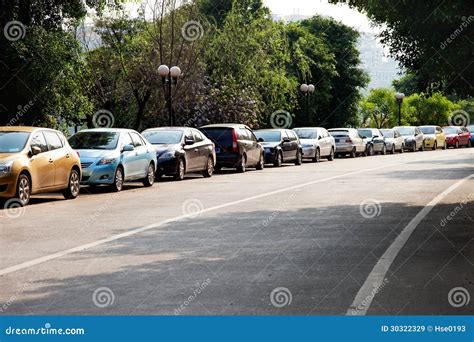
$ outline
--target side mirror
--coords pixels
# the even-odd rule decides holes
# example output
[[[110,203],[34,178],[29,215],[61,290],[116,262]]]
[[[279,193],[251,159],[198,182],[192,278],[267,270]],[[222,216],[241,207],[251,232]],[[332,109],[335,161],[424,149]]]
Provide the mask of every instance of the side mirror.
[[[320,140],[324,137],[320,136],[319,135],[318,140]]]
[[[129,144],[130,145],[124,145],[122,149],[122,152],[130,152],[134,150],[135,148],[134,146]]]
[[[41,148],[37,146],[31,146],[31,152],[33,156],[36,155],[40,154],[41,152]]]
[[[258,142],[264,142],[264,139],[262,138],[258,138]]]
[[[367,137],[365,136],[361,136],[362,139],[367,139]]]
[[[195,143],[194,140],[190,139],[186,139],[185,141],[185,145],[193,145]]]
[[[374,135],[373,138],[373,139],[377,139],[380,138],[378,135]]]
[[[289,143],[290,141],[290,139],[286,137],[287,138],[283,138],[283,142],[285,143]]]

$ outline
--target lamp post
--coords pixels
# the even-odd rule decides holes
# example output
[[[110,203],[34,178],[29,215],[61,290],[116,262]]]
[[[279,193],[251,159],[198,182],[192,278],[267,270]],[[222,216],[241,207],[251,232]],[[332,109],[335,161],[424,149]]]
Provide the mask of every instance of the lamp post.
[[[177,83],[177,79],[181,76],[181,69],[176,66],[170,68],[166,65],[160,65],[158,69],[158,73],[162,78],[163,85],[165,89],[165,100],[167,105],[168,111],[168,116],[169,126],[173,126],[175,123],[175,119],[173,114],[172,103],[172,85]]]
[[[405,95],[406,94],[397,92],[395,95],[395,98],[398,104],[398,125],[401,126],[401,108]]]
[[[301,92],[305,98],[306,102],[306,111],[307,121],[308,125],[310,125],[310,121],[309,106],[310,96],[315,90],[315,86],[312,84],[307,84],[303,83],[302,85],[301,83],[300,90]]]

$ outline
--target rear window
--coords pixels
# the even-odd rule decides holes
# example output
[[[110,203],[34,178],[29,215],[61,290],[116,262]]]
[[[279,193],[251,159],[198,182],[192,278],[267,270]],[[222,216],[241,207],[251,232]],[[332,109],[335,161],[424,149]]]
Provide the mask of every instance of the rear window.
[[[349,132],[347,131],[329,131],[330,134],[334,137],[345,137],[349,136]]]
[[[394,131],[390,130],[381,130],[382,133],[384,137],[391,138],[395,137],[394,136]]]
[[[201,129],[201,130],[207,137],[213,141],[219,142],[228,141],[232,141],[232,128],[204,128],[206,129]]]

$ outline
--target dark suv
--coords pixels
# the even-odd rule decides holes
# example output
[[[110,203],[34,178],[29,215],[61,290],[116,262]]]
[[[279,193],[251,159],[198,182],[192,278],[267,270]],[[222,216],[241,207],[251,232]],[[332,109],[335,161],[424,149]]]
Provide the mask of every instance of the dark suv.
[[[240,172],[245,172],[247,167],[255,167],[258,171],[264,168],[264,151],[262,146],[258,143],[257,139],[251,129],[245,125],[239,124],[215,124],[201,127],[200,130],[215,144],[216,158],[216,171],[218,171],[223,167],[235,168]]]
[[[293,162],[297,165],[301,165],[302,163],[303,151],[299,139],[294,131],[287,129],[264,129],[262,130],[256,130],[255,135],[264,148],[265,154],[265,160],[267,164],[271,163],[278,167],[282,166],[282,163]]]

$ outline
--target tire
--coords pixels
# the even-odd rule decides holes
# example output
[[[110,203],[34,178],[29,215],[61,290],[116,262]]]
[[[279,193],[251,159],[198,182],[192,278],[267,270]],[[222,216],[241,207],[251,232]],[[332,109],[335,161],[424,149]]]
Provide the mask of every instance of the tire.
[[[448,148],[447,143],[446,141],[445,141],[442,149],[445,150]]]
[[[111,186],[111,187],[114,192],[118,192],[122,191],[124,182],[124,175],[123,168],[120,166],[116,169],[114,177],[114,182]]]
[[[263,154],[264,153],[262,153],[259,160],[258,164],[256,165],[256,169],[259,170],[263,170],[264,168],[265,162],[265,158]]]
[[[300,150],[298,149],[296,156],[295,165],[302,165],[302,154]]]
[[[390,151],[390,154],[393,154],[391,155],[395,154],[395,146],[396,145],[392,144],[392,147]]]
[[[179,158],[178,161],[176,169],[176,173],[173,175],[173,179],[176,181],[182,181],[184,178],[186,173],[186,169],[185,162],[183,158]]]
[[[283,158],[282,153],[283,152],[279,151],[276,156],[276,158],[274,162],[274,166],[277,167],[281,167],[283,162]]]
[[[66,200],[67,199],[74,199],[79,195],[80,191],[80,175],[78,171],[74,169],[71,172],[69,177],[68,188],[64,190],[63,191],[62,193]]]
[[[455,149],[458,149],[459,147],[459,141],[456,141],[455,145]]]
[[[155,181],[155,168],[153,163],[150,163],[147,169],[147,175],[145,179],[143,181],[143,185],[146,187],[152,187]]]
[[[206,163],[206,167],[203,171],[202,173],[205,178],[211,178],[214,172],[214,161],[212,156],[208,156],[207,162]]]
[[[369,156],[373,156],[374,152],[373,145],[371,144],[370,143],[367,147],[367,151],[366,155]]]
[[[21,173],[18,178],[16,191],[15,198],[15,203],[19,204],[21,207],[25,206],[29,203],[31,195],[31,181],[29,177],[24,173]]]
[[[239,173],[245,173],[246,171],[246,166],[247,160],[246,155],[242,155],[239,161],[239,163],[236,168]]]
[[[473,141],[469,140],[468,141],[467,147],[470,148],[472,147],[472,142]]]
[[[422,152],[425,151],[425,146],[423,141],[419,150],[420,151]]]
[[[384,144],[381,152],[379,153],[382,155],[386,155],[387,153],[386,145]]]
[[[327,159],[329,160],[327,161],[333,161],[335,157],[335,155],[334,148],[331,148],[331,152]]]
[[[317,149],[316,147],[315,157],[311,160],[316,163],[320,162],[321,157],[320,152],[319,146]]]
[[[349,155],[351,159],[352,158],[356,158],[357,154],[355,146],[352,151],[351,151]]]
[[[412,148],[412,152],[416,152],[417,150],[416,143],[415,143]]]
[[[403,143],[402,143],[400,151],[401,155],[402,154],[404,153],[405,147]]]
[[[432,150],[437,150],[438,146],[437,148],[437,142],[436,140],[433,146]]]

